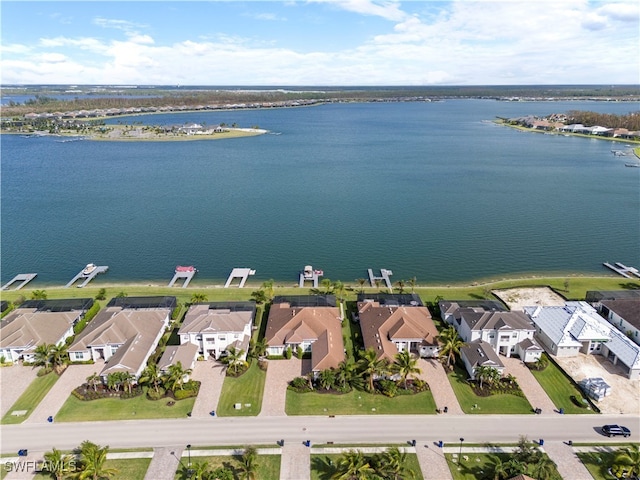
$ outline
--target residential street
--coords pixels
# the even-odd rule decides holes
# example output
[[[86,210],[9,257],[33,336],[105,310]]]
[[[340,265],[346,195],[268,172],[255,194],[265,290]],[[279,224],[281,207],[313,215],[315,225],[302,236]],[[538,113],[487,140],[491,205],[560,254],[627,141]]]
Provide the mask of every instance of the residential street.
[[[194,418],[163,420],[7,425],[1,429],[1,453],[14,454],[19,449],[46,451],[53,447],[70,450],[86,439],[114,448],[159,447],[181,445],[222,445],[273,444],[280,439],[297,444],[308,439],[315,444],[330,442],[342,443],[383,442],[405,442],[412,439],[429,444],[442,440],[446,443],[459,443],[459,437],[474,443],[496,442],[516,442],[521,434],[533,440],[542,438],[546,441],[619,442],[621,438],[609,439],[600,434],[599,426],[609,423],[622,423],[632,429],[631,441],[638,442],[640,438],[640,415],[558,415],[554,416],[524,415],[420,415],[397,416],[339,416],[335,418],[298,416],[285,417],[275,416],[213,418],[207,422]]]

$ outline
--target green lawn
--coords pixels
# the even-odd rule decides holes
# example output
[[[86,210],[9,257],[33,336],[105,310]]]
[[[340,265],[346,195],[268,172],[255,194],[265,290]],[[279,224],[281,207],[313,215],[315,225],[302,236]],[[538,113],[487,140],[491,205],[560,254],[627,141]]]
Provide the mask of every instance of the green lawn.
[[[257,460],[257,472],[259,472],[258,478],[261,480],[279,480],[280,476],[280,471],[281,455],[258,455]],[[217,456],[213,455],[212,456],[198,457],[192,456],[191,459],[192,464],[196,463],[205,462],[209,463],[210,469],[214,469],[223,466],[234,470],[234,478],[241,478],[237,469],[238,464],[238,460],[232,456],[224,455]],[[181,474],[183,468],[180,466],[174,478],[177,480],[184,478]],[[182,456],[182,463],[186,466],[188,457]]]
[[[435,414],[436,408],[432,393],[428,391],[413,395],[399,395],[391,399],[381,394],[372,394],[355,390],[346,394],[327,394],[311,392],[305,393],[297,393],[287,389],[286,406],[286,414],[291,415],[354,415],[377,414]]]
[[[42,400],[60,377],[56,373],[52,372],[40,377],[36,377],[9,410],[2,419],[1,424],[15,424],[22,423],[32,412]],[[27,410],[26,414],[22,416],[12,416],[11,413],[15,410]]]
[[[260,413],[266,376],[266,372],[260,369],[257,361],[253,361],[247,372],[239,377],[235,378],[227,376],[224,382],[216,412],[218,416],[255,416]],[[234,409],[235,403],[240,403],[243,407],[238,410]]]
[[[87,401],[81,401],[71,394],[55,417],[55,421],[60,422],[100,421],[117,420],[146,419],[175,418],[186,418],[188,413],[192,411],[195,397],[177,401],[172,407],[166,404],[171,399],[164,399],[156,401],[148,400],[144,394],[137,397],[125,400],[118,398],[109,398]]]
[[[468,376],[466,370],[456,367],[453,372],[449,373],[448,377],[459,403],[463,411],[468,414],[522,414],[533,413],[532,407],[526,398],[510,394],[496,394],[486,397],[477,396],[469,385],[465,381]]]
[[[585,452],[583,453],[577,453],[577,455],[595,480],[603,480],[616,479],[613,475],[609,474],[607,470],[612,466],[615,455],[615,453],[603,452]]]
[[[485,478],[493,478],[493,459],[498,456],[504,464],[510,459],[510,454],[468,453],[462,452],[462,458],[453,458],[453,454],[445,454],[454,480],[475,480]],[[562,480],[562,476],[555,469],[554,472],[549,480]],[[466,455],[467,459],[464,458]]]
[[[110,459],[105,462],[105,468],[113,468],[117,470],[117,473],[109,480],[143,480],[150,464],[152,458],[135,458],[133,459]],[[38,473],[32,478],[35,480],[48,480],[53,478],[52,474]]]
[[[540,371],[533,369],[531,371],[534,376],[551,399],[558,409],[563,408],[566,414],[580,414],[597,413],[591,409],[581,408],[573,403],[570,398],[572,395],[582,399],[583,395],[579,388],[575,386],[572,382],[556,364],[549,360],[548,365],[545,369]]]
[[[341,454],[313,454],[311,457],[311,480],[329,480],[334,472],[335,472],[334,467],[341,457]],[[411,478],[415,480],[421,480],[424,478],[422,474],[416,454],[408,453],[406,463],[409,470],[414,474],[413,478],[409,475],[402,478]],[[357,450],[357,446],[353,448]]]
[[[544,276],[506,279],[471,279],[463,283],[444,286],[434,286],[424,285],[415,287],[414,291],[425,301],[432,301],[439,296],[450,299],[476,299],[484,296],[485,288],[495,289],[512,288],[524,286],[550,286],[561,291],[567,299],[584,299],[587,290],[614,290],[634,288],[640,288],[640,281],[612,276],[578,276],[571,273],[564,276],[542,277]],[[98,278],[88,286],[81,289],[67,289],[60,286],[34,286],[31,290],[3,291],[3,300],[12,301],[22,296],[28,298],[33,289],[44,289],[49,299],[95,297],[100,288],[105,288],[107,300],[123,291],[129,296],[171,295],[176,297],[180,303],[189,302],[193,293],[203,293],[211,301],[250,300],[251,291],[260,287],[261,282],[249,283],[242,289],[226,289],[201,286],[197,276],[187,289],[169,288],[165,285],[151,286],[144,284],[124,284],[113,285]],[[284,286],[285,282],[276,282],[274,293],[278,295],[307,294],[310,290]],[[352,288],[344,293],[347,301],[354,301],[360,289],[356,282],[346,280],[346,286]],[[569,279],[569,290],[564,292],[564,281]],[[366,287],[365,292],[377,292],[376,288]],[[203,284],[211,284],[212,280],[202,279]],[[221,285],[225,280],[219,280]]]

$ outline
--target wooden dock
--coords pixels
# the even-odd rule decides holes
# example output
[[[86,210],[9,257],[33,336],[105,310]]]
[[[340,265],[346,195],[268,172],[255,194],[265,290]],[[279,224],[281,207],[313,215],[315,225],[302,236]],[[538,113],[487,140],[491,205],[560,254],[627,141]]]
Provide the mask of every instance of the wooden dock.
[[[13,284],[17,282],[21,282],[15,287],[11,290],[19,290],[36,277],[38,273],[31,273],[29,274],[21,274],[17,275],[3,286],[2,286],[1,290],[7,290]]]
[[[319,284],[319,278],[323,276],[323,271],[319,270],[313,270],[311,274],[307,274],[303,271],[300,272],[299,277],[299,288],[304,288],[307,281],[312,282],[312,288],[318,288]]]
[[[178,280],[183,280],[182,288],[186,288],[194,276],[197,271],[195,269],[192,271],[176,271],[173,277],[169,283],[167,287],[173,287]]]
[[[602,264],[608,268],[612,270],[622,276],[626,278],[632,279],[634,276],[640,278],[640,273],[638,269],[631,267],[625,265],[619,262],[612,264],[606,262]]]
[[[233,268],[233,269],[226,282],[223,288],[229,288],[234,279],[240,278],[240,282],[237,288],[243,288],[247,280],[249,275],[253,275],[257,272],[249,268]]]
[[[394,274],[391,270],[385,269],[380,269],[380,276],[374,276],[372,269],[368,269],[368,274],[371,286],[376,288],[376,281],[383,281],[390,292],[392,292],[392,285],[389,277]]]
[[[95,278],[98,274],[107,272],[109,267],[107,266],[96,266],[94,270],[87,274],[84,273],[84,269],[79,272],[70,282],[65,285],[65,288],[68,288],[74,285],[78,280],[83,280],[79,285],[78,283],[77,288],[82,288]]]

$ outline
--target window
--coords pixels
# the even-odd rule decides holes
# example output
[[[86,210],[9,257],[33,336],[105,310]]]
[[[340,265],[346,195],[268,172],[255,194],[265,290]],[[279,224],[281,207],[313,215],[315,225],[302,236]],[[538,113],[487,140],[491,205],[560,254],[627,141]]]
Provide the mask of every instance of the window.
[[[196,340],[202,340],[202,335],[196,335]]]
[[[221,336],[220,335],[219,340],[222,342],[226,341],[226,336]]]
[[[83,352],[73,352],[74,354],[74,360],[81,360],[85,357],[84,356]]]
[[[207,337],[206,336],[205,341],[211,343],[215,343],[215,337]]]

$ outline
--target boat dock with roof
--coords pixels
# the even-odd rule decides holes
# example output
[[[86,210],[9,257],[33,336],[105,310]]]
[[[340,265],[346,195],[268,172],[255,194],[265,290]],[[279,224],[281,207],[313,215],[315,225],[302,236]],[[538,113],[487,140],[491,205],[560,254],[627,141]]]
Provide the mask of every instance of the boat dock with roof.
[[[372,269],[368,269],[369,280],[372,287],[376,287],[376,281],[383,281],[386,285],[390,292],[392,291],[392,285],[389,277],[394,274],[391,270],[385,269],[380,269],[380,276],[374,276]]]
[[[619,262],[617,262],[613,265],[607,262],[603,263],[603,265],[608,268],[612,270],[622,276],[626,278],[633,278],[633,276],[640,278],[640,273],[637,268],[627,266]]]
[[[2,286],[1,290],[7,290],[13,284],[17,282],[21,282],[11,290],[18,290],[22,288],[37,276],[37,273],[31,273],[29,274],[21,274],[17,275],[3,286]]]
[[[318,288],[319,279],[324,274],[322,270],[314,270],[311,265],[306,265],[299,275],[299,287],[304,288],[306,281],[311,281],[314,288]]]
[[[247,280],[249,275],[253,275],[257,272],[249,268],[233,268],[233,269],[226,282],[223,288],[229,288],[234,279],[240,278],[240,282],[238,286],[239,288],[243,288]]]
[[[107,272],[109,267],[107,266],[97,266],[93,264],[88,264],[85,268],[78,273],[70,282],[65,285],[65,288],[68,288],[74,285],[78,280],[83,280],[79,285],[78,283],[77,288],[81,288],[85,286],[97,276],[98,274]]]
[[[197,271],[195,267],[191,266],[176,266],[175,273],[168,285],[168,287],[173,287],[178,280],[183,280],[182,288],[186,288],[190,282]]]

